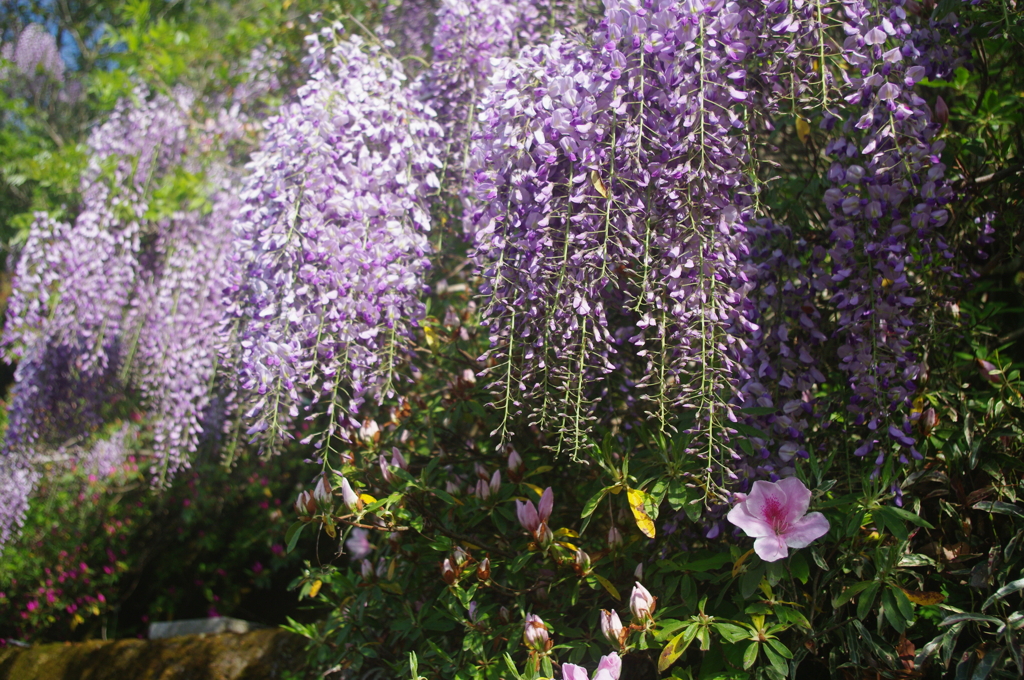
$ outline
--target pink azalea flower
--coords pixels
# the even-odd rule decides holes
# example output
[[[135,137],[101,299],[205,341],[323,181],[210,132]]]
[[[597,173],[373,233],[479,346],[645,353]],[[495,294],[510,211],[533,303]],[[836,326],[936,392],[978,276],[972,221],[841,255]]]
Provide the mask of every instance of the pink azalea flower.
[[[802,548],[829,532],[829,524],[826,518],[817,512],[806,515],[812,493],[797,477],[789,477],[775,483],[760,481],[754,482],[751,492],[728,512],[727,519],[755,540],[754,549],[757,555],[767,562],[777,561],[788,556],[788,548]]]
[[[592,680],[618,680],[621,671],[622,662],[618,654],[614,652],[601,658]],[[562,676],[564,680],[591,680],[585,668],[572,664],[567,663],[562,665]]]

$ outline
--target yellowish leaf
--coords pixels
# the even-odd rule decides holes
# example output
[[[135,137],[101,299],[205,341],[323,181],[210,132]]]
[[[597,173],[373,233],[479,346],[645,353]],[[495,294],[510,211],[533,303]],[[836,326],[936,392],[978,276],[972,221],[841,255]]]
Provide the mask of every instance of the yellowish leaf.
[[[732,578],[735,578],[739,575],[741,567],[748,557],[754,553],[753,549],[749,550],[736,560],[732,569]]]
[[[543,493],[543,489],[536,485],[529,483],[525,483],[525,485],[536,493],[539,498]]]
[[[628,488],[627,495],[629,505],[637,525],[641,532],[649,538],[654,538],[656,533],[654,522],[647,513],[644,507],[644,503],[646,494],[636,489]]]
[[[598,173],[595,171],[591,171],[590,178],[593,185],[598,192],[602,197],[607,199],[609,195],[608,189]]]
[[[438,345],[438,335],[433,325],[426,323],[422,323],[427,344],[430,349],[435,350]]]
[[[322,586],[322,581],[318,579],[312,583],[308,595],[311,598],[315,598],[319,592]]]
[[[943,602],[947,598],[941,592],[927,591],[921,591],[902,589],[904,593],[911,602],[922,606],[935,605]]]
[[[798,137],[802,143],[807,144],[810,136],[810,126],[808,122],[801,117],[797,117],[795,126]]]
[[[595,573],[594,572],[593,576],[605,589],[611,596],[617,600],[622,600],[621,596],[615,586],[605,578]]]
[[[374,497],[368,494],[363,493],[358,496],[365,504],[371,504],[377,501]]]

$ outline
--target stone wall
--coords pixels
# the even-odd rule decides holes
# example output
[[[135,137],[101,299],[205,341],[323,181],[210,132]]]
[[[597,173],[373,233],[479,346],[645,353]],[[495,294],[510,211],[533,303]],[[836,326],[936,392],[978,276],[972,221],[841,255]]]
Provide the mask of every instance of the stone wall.
[[[41,645],[28,648],[0,648],[0,680],[301,680],[305,678],[303,671],[303,639],[279,629],[265,629],[242,634],[193,635],[156,640],[138,640],[134,639]]]

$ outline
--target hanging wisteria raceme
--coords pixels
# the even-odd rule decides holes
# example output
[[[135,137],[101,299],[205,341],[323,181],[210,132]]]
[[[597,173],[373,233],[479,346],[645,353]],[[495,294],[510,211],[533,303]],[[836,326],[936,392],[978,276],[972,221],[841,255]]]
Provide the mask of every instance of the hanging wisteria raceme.
[[[439,0],[391,0],[384,9],[381,25],[378,31],[380,37],[393,43],[391,50],[392,55],[407,63],[410,72],[415,72],[429,63],[430,55],[427,48],[433,44],[438,9],[440,5]]]
[[[186,121],[181,104],[162,97],[146,102],[146,92],[139,90],[132,101],[123,101],[89,139],[90,165],[82,181],[83,204],[74,225],[59,224],[39,214],[17,262],[4,339],[9,359],[18,362],[6,448],[30,446],[35,441],[54,444],[67,435],[70,422],[93,428],[107,399],[121,387],[115,384],[129,340],[124,320],[142,271],[149,265],[143,245],[154,235],[146,216],[149,207],[148,186],[179,164],[184,148]]]
[[[223,400],[215,381],[220,355],[230,356],[232,349],[225,344],[229,339],[220,334],[224,311],[223,291],[230,285],[228,259],[233,244],[232,223],[240,209],[240,202],[227,177],[209,178],[220,182],[223,188],[212,197],[212,209],[205,216],[196,211],[182,211],[171,216],[153,244],[154,252],[163,254],[160,263],[144,279],[136,292],[129,320],[131,347],[124,366],[130,373],[128,383],[138,388],[144,397],[146,408],[153,418],[153,449],[160,462],[153,468],[161,482],[180,468],[189,466],[189,459],[204,436],[216,437],[221,431],[205,429],[203,420],[210,416],[222,418],[224,414],[209,414],[208,409],[229,410],[232,403]]]
[[[0,58],[12,62],[21,74],[33,80],[41,78],[63,83],[65,66],[54,36],[41,24],[32,23],[26,26],[15,41],[4,44],[0,49]]]
[[[39,472],[22,461],[3,456],[0,460],[0,488],[3,492],[0,496],[0,554],[9,540],[21,530],[28,507],[30,498],[39,478]]]
[[[957,64],[946,50],[915,43],[915,37],[935,36],[931,27],[915,32],[901,3],[876,4],[850,0],[843,3],[846,35],[842,55],[850,68],[842,73],[846,91],[842,134],[826,147],[833,160],[828,176],[833,186],[824,195],[830,215],[831,302],[838,315],[835,336],[839,341],[839,366],[848,376],[852,396],[847,406],[854,426],[864,427],[856,455],[875,454],[876,473],[890,451],[901,464],[921,457],[915,446],[909,409],[921,363],[911,344],[917,319],[921,318],[921,277],[927,269],[947,267],[953,257],[940,231],[947,221],[950,190],[944,179],[945,167],[939,159],[944,143],[935,139],[938,129],[924,100],[912,89],[922,78],[946,72]]]
[[[471,3],[465,0],[442,0],[436,14],[432,48],[433,56],[430,68],[419,76],[413,86],[417,96],[437,113],[436,119],[443,131],[445,143],[445,172],[441,180],[444,186],[457,196],[461,191],[467,160],[469,136],[478,128],[478,108],[480,99],[492,73],[492,60],[508,55],[514,44],[514,31],[518,22],[518,3],[501,0],[487,0]]]
[[[244,208],[236,229],[234,303],[231,309],[240,342],[240,385],[249,394],[250,433],[271,442],[290,435],[289,425],[301,410],[305,393],[312,393],[314,401],[326,400],[329,423],[316,431],[329,441],[368,397],[378,399],[392,393],[398,368],[425,308],[419,299],[428,262],[430,220],[424,198],[438,187],[441,130],[424,105],[405,88],[401,65],[376,45],[367,45],[357,37],[342,40],[337,26],[310,37],[309,79],[296,100],[267,122],[265,139],[249,166],[250,174],[242,195]]]
[[[471,179],[476,168],[472,162],[470,138],[479,132],[481,102],[497,60],[517,55],[521,45],[535,44],[556,31],[566,33],[582,27],[589,2],[566,2],[562,0],[517,0],[513,2],[494,0],[472,3],[461,0],[442,0],[436,14],[430,68],[422,73],[412,85],[418,97],[437,113],[436,119],[444,131],[445,149],[445,171],[441,179],[443,192],[456,197],[466,205],[465,212],[472,212],[475,208]]]
[[[7,358],[18,363],[3,457],[29,470],[44,452],[61,448],[70,439],[87,438],[125,406],[141,411],[153,433],[154,477],[159,483],[188,462],[189,455],[196,451],[208,409],[221,342],[222,292],[226,285],[224,260],[231,238],[232,213],[237,209],[228,172],[205,174],[209,151],[232,132],[194,128],[189,120],[192,97],[183,91],[171,98],[139,88],[89,137],[90,165],[81,182],[83,200],[74,224],[63,224],[40,213],[18,258],[4,336]],[[204,194],[220,184],[211,210],[204,209]]]
[[[585,445],[594,400],[609,374],[627,364],[625,357],[640,356],[641,376],[634,387],[649,400],[648,414],[667,428],[674,409],[694,409],[706,456],[718,457],[738,365],[733,357],[749,351],[743,338],[755,329],[748,319],[745,225],[750,213],[744,172],[747,160],[741,111],[746,99],[744,71],[733,63],[734,50],[755,38],[743,23],[753,16],[734,3],[609,3],[605,19],[589,45],[559,37],[502,66],[484,108],[477,162],[486,170],[477,173],[478,192],[488,203],[472,216],[485,281],[484,321],[491,330],[490,372],[499,407],[510,415],[526,409],[537,424],[561,435],[561,446],[576,455]]]

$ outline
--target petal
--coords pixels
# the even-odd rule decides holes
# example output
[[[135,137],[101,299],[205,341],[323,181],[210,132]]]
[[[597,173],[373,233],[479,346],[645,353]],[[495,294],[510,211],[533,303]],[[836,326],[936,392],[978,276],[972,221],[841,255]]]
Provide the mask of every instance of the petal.
[[[812,496],[811,492],[798,477],[789,477],[778,481],[777,486],[785,493],[787,500],[787,519],[790,524],[797,522],[807,511]]]
[[[622,662],[617,653],[613,652],[601,658],[593,680],[598,680],[604,673],[611,680],[618,680],[621,672]]]
[[[782,536],[774,536],[759,537],[754,543],[754,549],[757,555],[767,562],[772,562],[780,560],[788,556],[788,548]]]
[[[786,506],[786,495],[778,483],[769,482],[758,480],[753,483],[752,489],[744,504],[748,513],[757,518],[765,518],[765,506],[770,499],[774,498],[781,508]]]
[[[543,491],[538,504],[538,511],[539,521],[543,522],[548,520],[553,508],[553,492],[550,486]]]
[[[830,526],[828,521],[822,513],[816,512],[807,515],[794,524],[790,528],[782,537],[788,546],[794,548],[803,548],[815,540],[825,535],[829,530]]]
[[[562,674],[563,680],[589,680],[588,674],[585,668],[574,664],[567,663],[562,665]]]
[[[732,508],[727,515],[727,520],[739,528],[749,537],[756,538],[773,535],[773,531],[770,525],[762,519],[751,515],[746,506],[746,501]]]

